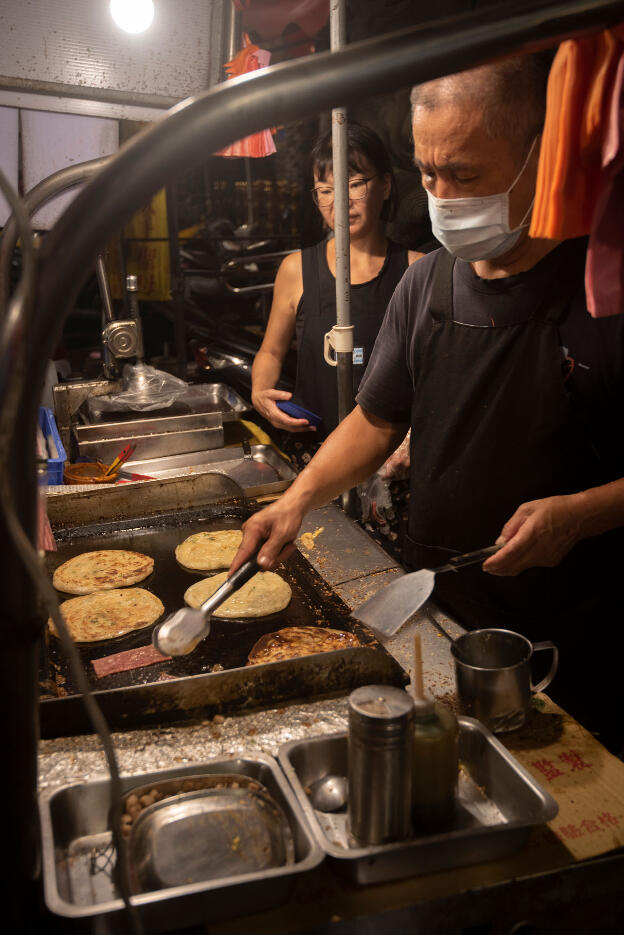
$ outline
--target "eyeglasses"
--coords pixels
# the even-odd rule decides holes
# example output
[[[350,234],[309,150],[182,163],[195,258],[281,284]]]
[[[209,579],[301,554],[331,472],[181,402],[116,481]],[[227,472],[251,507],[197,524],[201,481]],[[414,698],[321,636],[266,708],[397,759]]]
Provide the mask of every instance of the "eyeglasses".
[[[368,182],[377,177],[377,174],[366,178],[355,178],[349,180],[348,191],[349,200],[361,200],[367,197],[368,192],[367,190]],[[323,185],[319,185],[311,190],[312,196],[314,201],[318,207],[328,207],[332,205],[334,201],[334,187]]]

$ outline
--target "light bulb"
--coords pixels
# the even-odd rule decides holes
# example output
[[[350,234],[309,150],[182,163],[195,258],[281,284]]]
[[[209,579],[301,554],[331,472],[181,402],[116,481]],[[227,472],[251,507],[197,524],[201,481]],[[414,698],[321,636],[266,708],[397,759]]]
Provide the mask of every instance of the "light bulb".
[[[110,5],[111,15],[116,25],[127,32],[136,34],[144,31],[151,25],[154,15],[154,7],[153,0],[111,0]]]

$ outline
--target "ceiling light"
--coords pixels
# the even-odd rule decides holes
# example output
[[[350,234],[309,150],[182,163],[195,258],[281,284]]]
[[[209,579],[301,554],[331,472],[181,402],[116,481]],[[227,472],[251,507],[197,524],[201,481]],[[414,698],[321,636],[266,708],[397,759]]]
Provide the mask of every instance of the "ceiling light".
[[[154,7],[153,0],[110,0],[110,12],[115,23],[124,31],[135,34],[145,31],[151,25],[154,15]]]

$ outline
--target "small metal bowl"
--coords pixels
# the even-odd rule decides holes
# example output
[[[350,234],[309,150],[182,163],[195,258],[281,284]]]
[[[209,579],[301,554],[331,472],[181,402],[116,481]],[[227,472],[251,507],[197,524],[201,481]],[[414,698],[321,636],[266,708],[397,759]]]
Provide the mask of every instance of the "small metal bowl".
[[[69,463],[64,469],[64,484],[69,485],[102,484],[113,484],[117,482],[119,471],[119,467],[112,473],[107,475],[106,472],[110,466],[96,462]]]
[[[127,845],[127,868],[131,890],[135,894],[218,879],[223,880],[293,863],[295,858],[294,843],[289,823],[282,809],[264,788],[215,788],[201,789],[167,797],[145,808],[136,818],[131,827]]]

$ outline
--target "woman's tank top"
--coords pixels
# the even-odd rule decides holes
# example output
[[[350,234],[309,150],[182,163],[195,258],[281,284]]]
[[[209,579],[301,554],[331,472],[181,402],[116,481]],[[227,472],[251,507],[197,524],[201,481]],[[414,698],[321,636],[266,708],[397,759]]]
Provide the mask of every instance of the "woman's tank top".
[[[298,305],[296,318],[297,370],[293,401],[320,416],[323,421],[315,436],[324,439],[338,424],[338,401],[336,368],[326,363],[323,353],[324,336],[336,322],[336,284],[326,260],[326,240],[302,251],[303,295]],[[408,266],[408,249],[389,241],[384,264],[378,275],[365,283],[351,284],[351,321],[354,326],[353,387],[355,394],[367,364],[387,307],[395,288]]]

